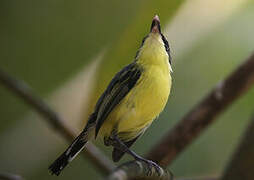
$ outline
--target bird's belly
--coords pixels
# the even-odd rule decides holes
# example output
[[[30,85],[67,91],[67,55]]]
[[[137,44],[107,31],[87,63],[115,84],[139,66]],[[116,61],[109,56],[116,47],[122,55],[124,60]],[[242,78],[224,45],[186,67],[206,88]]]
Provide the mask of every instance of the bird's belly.
[[[145,72],[141,77],[134,88],[130,91],[128,95],[122,100],[110,114],[104,124],[102,128],[104,132],[104,136],[109,136],[113,128],[116,128],[119,138],[125,141],[129,140],[134,138],[145,130],[151,123],[160,113],[164,108],[167,102],[170,91],[171,84],[171,80],[169,74],[163,74],[161,70],[157,69],[158,72]],[[117,124],[117,127],[112,127],[113,124]]]

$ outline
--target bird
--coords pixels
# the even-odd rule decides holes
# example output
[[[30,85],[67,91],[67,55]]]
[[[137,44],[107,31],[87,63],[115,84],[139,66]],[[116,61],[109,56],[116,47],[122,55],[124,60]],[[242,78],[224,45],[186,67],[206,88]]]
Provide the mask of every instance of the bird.
[[[172,79],[171,75],[172,73],[170,49],[168,41],[161,31],[159,15],[155,15],[152,20],[150,31],[143,39],[141,45],[136,54],[133,62],[121,69],[113,78],[105,90],[99,98],[95,106],[93,111],[89,117],[86,125],[79,135],[78,135],[67,149],[49,166],[49,170],[52,174],[59,175],[61,172],[76,156],[85,146],[88,141],[98,136],[102,138],[106,146],[113,146],[112,157],[114,162],[118,162],[125,153],[129,154],[136,160],[148,163],[149,167],[154,166],[157,170],[159,167],[156,163],[140,156],[130,149],[133,144],[146,130],[165,108],[170,94]]]

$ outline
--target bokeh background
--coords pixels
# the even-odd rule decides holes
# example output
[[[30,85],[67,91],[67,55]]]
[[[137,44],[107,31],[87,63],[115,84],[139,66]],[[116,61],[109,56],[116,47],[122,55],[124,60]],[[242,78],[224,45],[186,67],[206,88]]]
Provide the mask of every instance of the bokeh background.
[[[173,60],[173,87],[170,100],[165,110],[144,135],[132,148],[140,154],[145,154],[170,128],[220,81],[225,77],[247,58],[254,51],[254,4],[252,0],[173,0],[169,1],[137,0],[124,1],[114,0],[76,1],[46,0],[42,1],[24,0],[1,0],[0,5],[0,65],[1,69],[26,82],[60,114],[70,126],[78,132],[85,124],[86,118],[98,97],[112,77],[120,68],[132,61],[143,37],[149,32],[151,20],[156,13],[160,16],[163,31],[170,42]],[[57,133],[26,104],[0,85],[0,172],[19,174],[26,179],[57,179],[48,173],[47,167],[69,144]],[[254,107],[254,89],[235,102],[230,108],[175,160],[173,164],[169,167],[176,177],[191,176],[216,175],[221,174],[248,123]],[[104,177],[87,159],[79,156],[62,173],[60,179],[96,179]],[[111,148],[105,148],[99,140],[96,144],[110,157]],[[122,162],[130,159],[127,155]]]

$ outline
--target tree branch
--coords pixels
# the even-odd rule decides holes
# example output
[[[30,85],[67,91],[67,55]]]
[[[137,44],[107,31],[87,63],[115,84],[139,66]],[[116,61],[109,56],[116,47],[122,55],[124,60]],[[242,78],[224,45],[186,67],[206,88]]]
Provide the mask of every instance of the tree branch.
[[[253,169],[254,165],[254,145],[253,141],[254,133],[254,117],[253,117],[250,124],[245,133],[240,144],[232,158],[232,159],[225,171],[222,180],[228,180],[239,179],[243,180],[254,179],[254,173]]]
[[[0,173],[0,179],[3,180],[22,180],[24,179],[20,176],[15,174],[5,173]]]
[[[171,172],[163,170],[164,169],[160,168],[160,172],[159,174],[153,166],[150,168],[148,164],[142,161],[131,161],[126,163],[125,163],[116,168],[106,180],[123,180],[136,179],[134,180],[143,179],[148,179],[153,180],[151,179],[162,180],[173,180],[173,176]]]
[[[217,177],[194,177],[190,178],[178,178],[175,180],[219,180],[219,178]]]
[[[36,111],[46,119],[49,125],[50,125],[69,141],[72,141],[75,137],[77,133],[76,133],[65,124],[58,114],[51,110],[51,109],[44,101],[34,94],[30,87],[23,82],[19,81],[20,80],[15,79],[0,69],[0,83],[1,83],[15,94],[21,98]],[[83,154],[91,160],[103,173],[110,173],[114,168],[115,167],[113,163],[105,156],[100,152],[100,150],[91,143],[87,143],[85,150],[84,149]]]
[[[252,86],[254,82],[254,53],[251,57],[241,65],[227,78],[216,86],[205,98],[188,113],[184,116],[182,120],[170,131],[164,137],[160,142],[155,145],[149,153],[147,157],[157,162],[164,167],[171,163],[176,157],[179,153],[183,151],[186,146],[190,144],[208,125],[212,123],[214,119],[239,97],[245,93]]]

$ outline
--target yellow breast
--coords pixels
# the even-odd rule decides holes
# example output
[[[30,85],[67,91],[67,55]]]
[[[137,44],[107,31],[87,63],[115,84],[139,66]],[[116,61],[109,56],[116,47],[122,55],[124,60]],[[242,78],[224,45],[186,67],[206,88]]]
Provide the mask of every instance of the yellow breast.
[[[120,118],[118,126],[118,131],[121,136],[121,134],[125,137],[121,137],[121,139],[132,139],[148,127],[157,116],[161,113],[165,106],[167,102],[170,93],[171,83],[171,77],[168,70],[167,74],[157,66],[151,66],[148,71],[144,71],[138,83],[129,94],[128,94],[119,107],[117,112],[115,112],[116,119]]]

